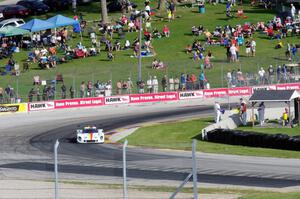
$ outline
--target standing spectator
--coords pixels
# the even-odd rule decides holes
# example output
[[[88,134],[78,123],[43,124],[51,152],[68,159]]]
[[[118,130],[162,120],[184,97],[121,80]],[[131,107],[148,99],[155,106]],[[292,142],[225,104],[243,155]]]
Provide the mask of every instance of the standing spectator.
[[[195,89],[196,81],[197,83],[197,78],[195,74],[191,74],[190,78],[191,80],[191,89],[194,90]]]
[[[169,79],[169,91],[174,91],[175,90],[174,81],[173,77],[172,77],[170,78]]]
[[[262,66],[261,68],[258,72],[260,84],[263,85],[265,82],[265,71]]]
[[[162,87],[163,92],[166,92],[167,90],[168,84],[168,80],[166,75],[165,74],[161,81]]]
[[[87,86],[87,97],[91,97],[92,95],[92,93],[93,85],[91,81],[88,81]]]
[[[286,57],[288,61],[291,61],[291,46],[289,42],[287,44],[287,49],[285,53]]]
[[[293,44],[291,48],[292,56],[291,61],[295,61],[293,62],[298,61],[297,50],[296,46],[294,45]]]
[[[116,85],[117,89],[117,95],[121,95],[122,93],[122,84],[121,80],[119,80]]]
[[[61,97],[62,99],[66,99],[66,86],[63,84],[62,83],[61,90]]]
[[[259,104],[258,111],[258,116],[260,125],[261,127],[264,123],[265,108],[264,102],[262,102]]]
[[[276,70],[277,79],[277,83],[280,83],[282,77],[281,76],[281,66],[279,65]]]
[[[182,73],[180,79],[180,88],[182,91],[186,90],[186,74]]]
[[[251,43],[248,39],[245,43],[246,51],[246,56],[249,57],[251,52]]]
[[[10,99],[10,103],[12,104],[15,103],[15,97],[16,99],[15,94],[15,92],[13,87],[11,87],[9,94]]]
[[[221,109],[220,105],[216,100],[214,107],[215,122],[215,123],[219,123],[221,119]]]
[[[167,12],[167,16],[169,23],[172,19],[172,14],[171,10],[168,9]]]
[[[256,54],[256,42],[253,38],[251,41],[251,51],[253,58]]]
[[[154,93],[158,93],[158,81],[156,77],[157,76],[154,76],[152,82],[153,87],[153,91]]]
[[[237,82],[237,73],[234,68],[231,73],[232,79],[232,83],[231,81],[232,85],[232,86],[236,86]]]
[[[242,124],[245,126],[247,125],[247,106],[245,101],[241,98],[240,99],[240,112]]]
[[[130,77],[129,77],[127,81],[127,93],[130,94],[132,93],[133,84]]]
[[[85,92],[86,86],[84,81],[83,80],[80,86],[80,98],[86,97],[85,96]]]
[[[228,71],[227,74],[227,79],[228,87],[232,87],[232,75],[230,71]]]
[[[174,87],[175,91],[178,91],[179,89],[180,81],[178,77],[175,77],[174,82]]]
[[[36,87],[36,91],[37,101],[40,101],[40,96],[41,96],[39,87]]]
[[[150,2],[149,1],[145,1],[144,5],[145,3],[145,8],[144,9],[148,14],[150,16],[151,9],[150,6]]]
[[[152,93],[153,91],[152,77],[150,76],[148,80],[147,81],[147,89],[148,93]]]
[[[204,71],[202,70],[199,76],[199,80],[200,86],[199,84],[199,89],[204,89],[205,77]]]
[[[285,108],[284,112],[282,116],[282,125],[284,126],[288,125],[289,121],[289,113],[288,108]]]
[[[288,80],[287,67],[285,64],[282,66],[282,76],[285,84],[286,83],[287,83]]]
[[[172,1],[169,2],[169,7],[168,8],[171,12],[172,19],[174,20],[175,18],[175,12],[176,10],[175,3]]]
[[[128,86],[127,81],[122,81],[122,89],[123,93],[122,91],[123,95],[124,93],[128,93]]]
[[[292,3],[291,6],[291,15],[293,20],[295,20],[296,9],[294,5]]]
[[[4,92],[2,87],[0,87],[0,104],[4,103],[3,102],[3,92]]]
[[[230,60],[232,62],[236,62],[237,60],[237,53],[236,55],[237,50],[234,44],[232,44],[229,50],[230,52],[231,57]]]
[[[268,69],[268,82],[269,84],[273,84],[274,83],[275,73],[274,69],[272,65],[270,65]]]
[[[138,92],[140,94],[144,94],[144,92],[145,82],[142,80],[137,82]]]

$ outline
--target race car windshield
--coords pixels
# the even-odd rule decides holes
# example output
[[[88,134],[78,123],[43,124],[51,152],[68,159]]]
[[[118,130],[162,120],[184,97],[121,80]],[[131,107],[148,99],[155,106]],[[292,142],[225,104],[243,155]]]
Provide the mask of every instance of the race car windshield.
[[[96,133],[97,131],[97,129],[85,129],[84,128],[83,133]]]

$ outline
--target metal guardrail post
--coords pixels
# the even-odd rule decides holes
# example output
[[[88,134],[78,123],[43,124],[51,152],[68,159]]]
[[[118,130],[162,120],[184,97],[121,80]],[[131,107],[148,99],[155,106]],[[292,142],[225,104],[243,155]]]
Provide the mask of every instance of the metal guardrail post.
[[[123,145],[123,199],[128,199],[127,186],[127,180],[126,165],[126,148],[128,143],[127,139],[126,139]]]
[[[198,199],[198,195],[197,180],[197,169],[196,156],[196,152],[197,140],[195,139],[193,139],[192,148],[192,166],[193,182],[193,189],[194,197],[192,198],[197,199]]]
[[[197,140],[195,139],[193,139],[192,148],[192,173],[190,173],[171,196],[169,199],[174,199],[175,197],[181,190],[184,186],[184,185],[188,183],[189,179],[193,176],[193,195],[194,193],[193,199],[198,199],[198,195],[197,180],[197,172],[196,155],[196,148]]]
[[[57,151],[59,146],[59,142],[57,139],[54,145],[54,162],[55,166],[54,164],[55,180],[55,199],[58,199],[59,198],[58,193],[58,164]]]

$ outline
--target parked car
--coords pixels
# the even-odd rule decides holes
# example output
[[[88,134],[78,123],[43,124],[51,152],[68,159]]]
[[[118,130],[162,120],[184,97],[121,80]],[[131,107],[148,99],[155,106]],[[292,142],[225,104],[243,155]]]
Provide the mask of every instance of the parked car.
[[[23,19],[17,18],[10,18],[12,19],[7,19],[0,22],[0,29],[7,26],[11,26],[18,27],[26,23],[25,22]]]
[[[69,0],[43,0],[43,3],[49,6],[50,10],[56,11],[57,10],[67,10],[69,7]]]
[[[31,13],[36,14],[34,15],[38,14],[41,14],[46,13],[50,10],[49,6],[45,4],[41,1],[37,0],[22,0],[17,2],[17,5],[20,5],[25,7],[29,9],[30,9]]]
[[[26,17],[30,14],[30,10],[27,8],[23,6],[19,5],[8,5],[10,6],[5,6],[3,10],[2,11],[3,17],[6,18],[20,17],[22,18]]]

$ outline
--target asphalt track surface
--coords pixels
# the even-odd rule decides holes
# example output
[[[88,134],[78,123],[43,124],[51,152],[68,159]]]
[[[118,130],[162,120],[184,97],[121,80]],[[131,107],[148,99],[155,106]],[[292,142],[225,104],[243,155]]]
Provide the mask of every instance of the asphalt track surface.
[[[116,116],[112,118],[80,122],[76,125],[67,123],[63,126],[58,128],[53,128],[45,132],[39,132],[30,139],[28,144],[37,149],[45,153],[52,154],[53,150],[53,144],[57,138],[60,140],[59,154],[69,159],[59,166],[59,171],[64,173],[77,174],[83,174],[101,176],[122,176],[122,146],[114,144],[78,144],[74,143],[75,131],[78,127],[90,124],[96,125],[108,131],[125,126],[147,122],[167,119],[169,120],[194,116],[207,115],[212,113],[212,106],[206,106],[188,107],[178,108],[166,111],[164,110],[153,113],[144,113],[138,111],[134,114],[123,116]],[[289,159],[265,158],[247,157],[207,154],[200,153],[197,155],[198,173],[198,181],[204,183],[209,183],[229,185],[238,185],[262,187],[282,188],[300,185],[300,164],[299,160]],[[190,152],[164,151],[141,148],[128,148],[127,154],[128,168],[128,177],[131,178],[161,180],[173,180],[182,181],[191,171],[191,161]],[[23,161],[21,162],[9,163],[0,165],[3,168],[43,171],[53,171],[53,164],[49,163],[34,161]]]

